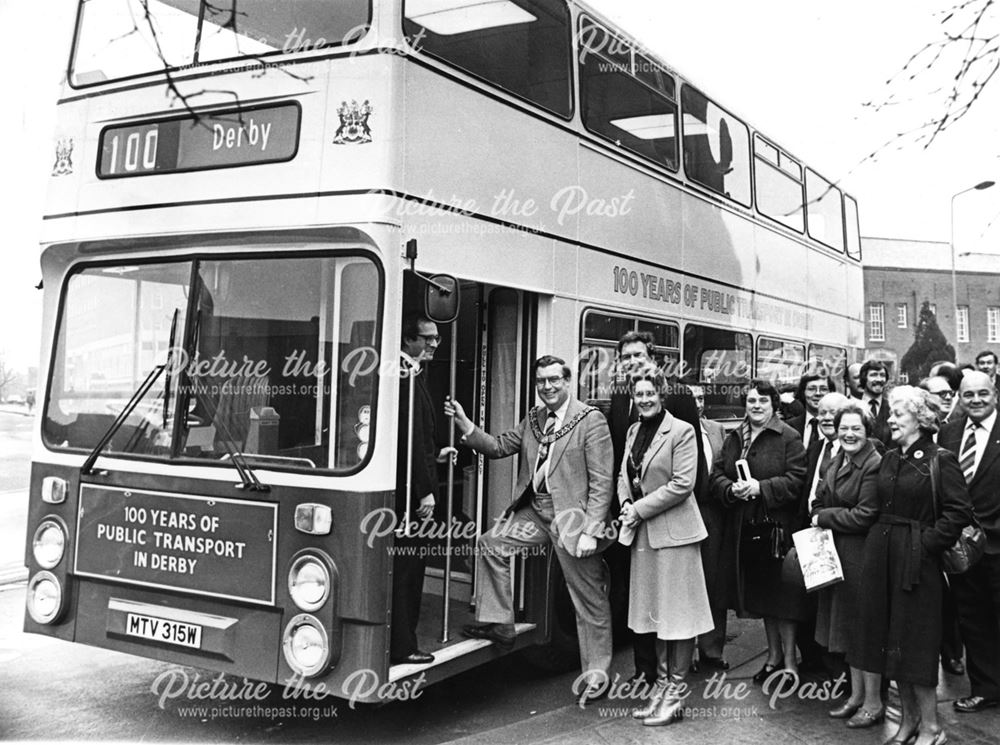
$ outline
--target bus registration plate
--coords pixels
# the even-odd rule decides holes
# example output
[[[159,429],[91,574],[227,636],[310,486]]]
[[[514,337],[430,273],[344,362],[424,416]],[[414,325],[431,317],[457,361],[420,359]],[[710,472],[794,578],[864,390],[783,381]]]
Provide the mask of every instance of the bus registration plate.
[[[125,630],[126,634],[150,640],[200,649],[201,645],[202,626],[132,613],[127,613]]]

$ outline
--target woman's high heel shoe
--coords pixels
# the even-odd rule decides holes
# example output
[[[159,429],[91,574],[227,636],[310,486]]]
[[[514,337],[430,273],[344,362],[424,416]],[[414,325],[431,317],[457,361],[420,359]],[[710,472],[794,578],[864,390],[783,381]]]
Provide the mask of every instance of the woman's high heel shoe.
[[[754,683],[758,683],[759,684],[765,682],[773,673],[782,669],[784,669],[777,664],[765,663],[759,672],[754,675],[752,679]]]
[[[876,725],[882,722],[885,717],[885,706],[882,706],[877,712],[871,712],[866,709],[861,708],[847,721],[846,726],[849,728],[868,728]]]
[[[861,707],[863,703],[852,703],[849,701],[846,702],[828,712],[828,716],[831,718],[840,719],[847,719],[853,716]]]

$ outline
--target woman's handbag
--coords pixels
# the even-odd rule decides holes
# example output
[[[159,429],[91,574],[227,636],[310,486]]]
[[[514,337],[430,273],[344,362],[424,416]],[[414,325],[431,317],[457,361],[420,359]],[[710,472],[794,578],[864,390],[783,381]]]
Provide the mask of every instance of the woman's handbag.
[[[986,544],[986,535],[974,516],[971,524],[964,527],[956,543],[944,551],[941,556],[942,569],[948,574],[960,574],[966,572],[980,560],[985,552]],[[940,477],[939,455],[936,451],[930,461],[930,479],[934,514],[938,516],[938,488]]]
[[[762,514],[742,525],[739,545],[741,562],[752,564],[763,563],[782,560],[789,549],[789,539],[787,531],[781,524],[770,518],[762,496],[761,498],[761,510]]]

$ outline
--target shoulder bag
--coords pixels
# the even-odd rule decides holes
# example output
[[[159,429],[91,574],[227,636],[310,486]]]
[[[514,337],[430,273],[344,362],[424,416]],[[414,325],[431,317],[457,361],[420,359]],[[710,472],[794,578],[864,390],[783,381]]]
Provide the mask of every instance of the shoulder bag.
[[[960,574],[966,572],[980,560],[985,552],[986,538],[984,531],[973,514],[972,523],[964,527],[956,543],[944,551],[941,556],[941,564],[944,571],[950,574]],[[934,514],[939,517],[938,504],[938,492],[940,480],[939,454],[935,451],[930,462],[930,474],[932,498]]]

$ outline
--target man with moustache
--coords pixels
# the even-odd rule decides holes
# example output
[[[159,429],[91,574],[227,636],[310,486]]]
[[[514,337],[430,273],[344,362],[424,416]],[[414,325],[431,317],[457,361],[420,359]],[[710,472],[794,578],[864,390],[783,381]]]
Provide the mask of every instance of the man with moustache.
[[[964,416],[946,425],[939,434],[938,443],[957,455],[967,482],[975,516],[986,534],[987,542],[985,556],[964,574],[951,575],[950,579],[957,603],[960,626],[967,653],[966,666],[971,686],[970,695],[952,702],[955,710],[962,713],[977,712],[1000,705],[1000,419],[997,415],[997,390],[992,376],[984,372],[972,371],[965,374],[959,389]]]
[[[884,362],[876,360],[868,360],[863,363],[859,374],[862,388],[862,404],[869,412],[873,421],[873,437],[883,443],[887,447],[892,445],[891,433],[888,422],[890,408],[885,394],[886,386],[888,382],[888,369]]]
[[[612,496],[612,449],[609,429],[601,411],[583,404],[571,396],[571,372],[562,359],[546,355],[534,361],[536,392],[543,405],[533,408],[515,428],[494,436],[475,426],[457,401],[445,401],[445,414],[453,417],[464,444],[494,460],[519,454],[519,468],[513,503],[504,514],[510,519],[481,535],[477,550],[476,625],[465,626],[462,633],[472,638],[491,640],[501,649],[510,650],[516,641],[510,558],[535,546],[552,545],[562,569],[576,613],[584,685],[578,702],[581,707],[606,694],[612,651],[611,610],[605,590],[604,564],[597,548],[609,533],[608,514]]]

